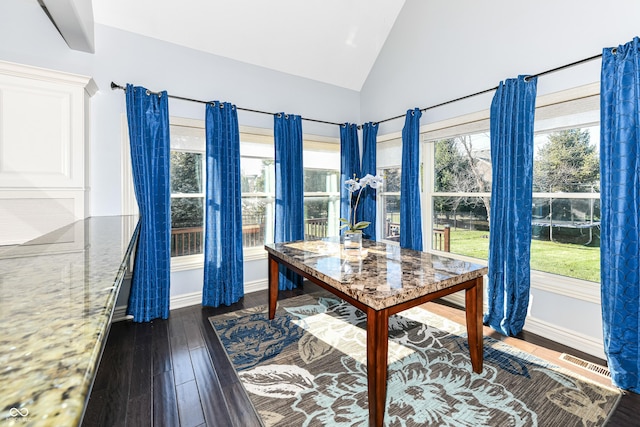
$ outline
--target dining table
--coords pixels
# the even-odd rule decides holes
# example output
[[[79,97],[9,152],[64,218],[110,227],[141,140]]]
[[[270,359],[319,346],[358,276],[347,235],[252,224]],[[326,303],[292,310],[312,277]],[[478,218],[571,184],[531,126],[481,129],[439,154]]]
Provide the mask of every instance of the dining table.
[[[275,317],[279,288],[279,268],[284,266],[335,295],[366,313],[367,376],[369,421],[369,426],[380,427],[384,424],[387,380],[389,325],[389,316],[460,291],[465,291],[465,310],[470,358],[473,371],[479,373],[483,370],[483,336],[482,332],[483,280],[488,270],[486,266],[444,255],[403,248],[394,243],[380,242],[364,239],[360,248],[346,250],[339,237],[330,237],[316,240],[296,241],[267,244],[269,280],[268,305],[269,320]]]

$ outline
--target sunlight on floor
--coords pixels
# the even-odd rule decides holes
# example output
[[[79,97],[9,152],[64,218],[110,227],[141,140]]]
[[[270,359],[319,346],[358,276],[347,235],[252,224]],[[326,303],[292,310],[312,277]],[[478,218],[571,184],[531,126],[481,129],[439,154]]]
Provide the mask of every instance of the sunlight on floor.
[[[366,330],[358,327],[348,322],[336,318],[324,313],[322,313],[294,321],[296,325],[306,330],[323,343],[338,350],[343,353],[349,355],[362,364],[366,365],[367,361],[366,348]],[[415,350],[404,346],[390,340],[388,354],[388,363],[391,364],[413,353]]]

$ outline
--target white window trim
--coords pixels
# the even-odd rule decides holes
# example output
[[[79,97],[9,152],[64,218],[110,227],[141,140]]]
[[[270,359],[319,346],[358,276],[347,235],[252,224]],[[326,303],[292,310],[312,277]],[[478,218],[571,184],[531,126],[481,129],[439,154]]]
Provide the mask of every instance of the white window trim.
[[[600,304],[600,283],[592,282],[540,271],[531,270],[531,288],[592,303]],[[462,133],[487,131],[489,127],[490,109],[421,126],[420,132],[423,144],[428,144],[432,141],[458,135]],[[594,103],[599,95],[600,83],[591,84],[541,96],[536,99],[536,119],[540,116],[544,117],[562,110],[563,104],[573,101]],[[432,196],[448,195],[452,193],[438,193],[432,192],[433,187],[431,174],[425,173],[423,185],[425,189],[422,199],[423,230],[432,230],[432,208],[429,202]],[[430,249],[430,240],[424,239],[424,251],[487,266],[488,261]],[[423,146],[423,160],[425,165],[433,165],[434,160],[433,151]],[[378,137],[378,144],[393,140],[401,137],[400,131]],[[592,193],[572,194],[562,195],[562,198],[595,198]],[[534,193],[533,197],[543,197],[552,196],[559,199],[558,194],[540,193]],[[490,195],[490,193],[473,193],[474,196]],[[381,206],[379,206],[378,217],[381,218]],[[536,128],[536,133],[546,130]],[[394,244],[399,243],[382,240],[387,243]]]

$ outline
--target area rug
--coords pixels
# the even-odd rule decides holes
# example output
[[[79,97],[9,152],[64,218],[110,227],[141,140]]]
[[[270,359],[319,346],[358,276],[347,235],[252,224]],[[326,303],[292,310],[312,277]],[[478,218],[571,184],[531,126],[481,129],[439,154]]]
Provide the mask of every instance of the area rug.
[[[418,307],[390,317],[389,362],[385,426],[599,426],[604,424],[619,401],[620,393],[617,389],[605,387],[489,337],[484,337],[484,369],[480,375],[472,371],[464,327]],[[211,317],[211,322],[253,403],[266,426],[368,426],[366,359],[366,314],[336,297],[310,294],[280,301],[275,319],[269,322],[264,306]]]

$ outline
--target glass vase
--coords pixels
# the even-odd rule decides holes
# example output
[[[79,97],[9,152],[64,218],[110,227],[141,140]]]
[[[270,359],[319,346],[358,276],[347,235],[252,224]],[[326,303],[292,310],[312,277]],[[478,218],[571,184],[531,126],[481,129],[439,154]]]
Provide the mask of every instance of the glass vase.
[[[362,246],[362,232],[345,231],[343,241],[344,250],[348,252],[356,253],[360,253]]]

